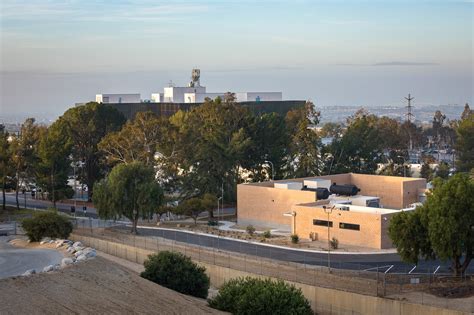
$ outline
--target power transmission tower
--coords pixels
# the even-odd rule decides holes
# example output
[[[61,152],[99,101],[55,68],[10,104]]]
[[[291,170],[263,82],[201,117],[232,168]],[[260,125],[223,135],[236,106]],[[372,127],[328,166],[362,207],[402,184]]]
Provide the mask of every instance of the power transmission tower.
[[[410,94],[407,95],[409,96],[404,98],[407,100],[408,104],[406,107],[407,109],[407,113],[405,114],[407,122],[412,122],[413,119],[414,121],[414,115],[412,113],[412,108],[411,101],[415,98],[410,96],[412,95]]]

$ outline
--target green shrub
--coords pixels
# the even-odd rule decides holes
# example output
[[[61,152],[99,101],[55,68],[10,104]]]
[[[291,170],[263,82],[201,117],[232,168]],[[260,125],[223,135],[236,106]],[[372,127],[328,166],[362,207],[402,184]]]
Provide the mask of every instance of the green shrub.
[[[263,234],[264,238],[270,238],[271,236],[271,231],[269,230],[265,230]]]
[[[43,237],[57,238],[61,238],[65,239],[68,238],[73,229],[72,223],[65,217],[54,212],[47,211],[43,212],[36,213],[30,218],[24,219],[22,222],[22,227],[31,242],[39,242]]]
[[[337,238],[333,237],[330,241],[330,245],[332,249],[338,249],[339,242]]]
[[[253,225],[248,225],[246,228],[247,233],[251,236],[253,236],[253,233],[254,235],[256,229],[255,228]]]
[[[297,244],[299,241],[299,236],[296,234],[292,234],[291,237],[291,241],[293,244]]]
[[[219,223],[215,220],[209,220],[208,222],[208,226],[217,226],[218,224]]]
[[[180,253],[176,253],[168,251],[164,251],[157,254],[149,255],[147,260],[144,262],[145,270],[140,275],[144,278],[163,286],[182,293],[202,298],[207,298],[210,282],[209,278],[205,273],[205,268],[197,265],[188,257]]]
[[[302,314],[313,314],[309,302],[303,295],[301,290],[280,280],[274,281],[267,279],[248,278],[241,278],[233,279],[225,283],[219,290],[218,295],[208,301],[211,307],[234,314],[259,314],[263,315],[267,314],[271,315],[284,314],[293,314],[297,315]]]

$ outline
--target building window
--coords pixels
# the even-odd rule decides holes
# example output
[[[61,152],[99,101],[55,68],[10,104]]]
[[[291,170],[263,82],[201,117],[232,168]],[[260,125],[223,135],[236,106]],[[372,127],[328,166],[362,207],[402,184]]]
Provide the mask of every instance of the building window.
[[[340,222],[342,223],[339,223],[339,228],[344,229],[356,230],[360,230],[360,225],[356,224],[344,223]]]
[[[328,221],[324,220],[322,220],[314,219],[313,221],[313,225],[323,226],[327,227],[328,225]],[[329,221],[329,227],[333,227],[333,222],[331,221]]]

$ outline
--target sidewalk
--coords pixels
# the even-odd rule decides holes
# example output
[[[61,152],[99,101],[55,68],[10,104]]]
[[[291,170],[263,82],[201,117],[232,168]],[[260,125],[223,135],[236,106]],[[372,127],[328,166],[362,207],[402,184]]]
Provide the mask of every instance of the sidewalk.
[[[231,226],[236,226],[236,222],[226,221],[219,221],[219,223],[223,226],[219,225],[218,228],[219,230],[224,231],[229,231],[246,233],[245,229],[234,228]],[[277,229],[272,229],[268,230],[270,231],[272,235],[285,236],[290,236],[291,232],[280,231]],[[255,233],[260,233],[260,234],[265,232],[265,230],[256,230]]]

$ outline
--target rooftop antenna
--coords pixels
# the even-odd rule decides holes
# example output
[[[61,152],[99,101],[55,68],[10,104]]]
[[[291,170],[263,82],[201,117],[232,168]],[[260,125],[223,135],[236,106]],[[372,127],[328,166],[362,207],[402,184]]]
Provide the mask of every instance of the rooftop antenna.
[[[408,104],[406,107],[407,109],[407,113],[405,114],[406,118],[406,121],[411,122],[414,120],[414,115],[412,113],[412,108],[411,101],[415,98],[410,96],[412,95],[410,94],[407,95],[409,96],[404,98],[407,100]]]
[[[168,84],[169,87],[174,87],[174,84],[172,80],[170,80]]]

